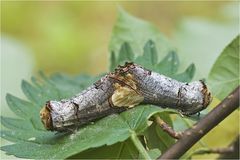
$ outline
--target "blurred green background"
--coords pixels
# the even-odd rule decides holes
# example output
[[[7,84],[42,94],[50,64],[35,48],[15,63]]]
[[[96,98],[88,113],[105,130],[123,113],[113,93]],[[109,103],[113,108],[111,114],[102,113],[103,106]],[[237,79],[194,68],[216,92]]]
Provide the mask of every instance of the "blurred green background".
[[[165,1],[157,2],[81,2],[74,1],[70,2],[55,2],[41,1],[36,2],[24,1],[20,2],[8,1],[1,1],[1,114],[13,116],[11,112],[6,106],[5,97],[6,93],[11,93],[16,96],[24,98],[20,88],[21,80],[29,78],[40,70],[48,74],[59,72],[63,72],[74,75],[82,73],[86,73],[95,75],[108,70],[108,44],[110,40],[112,29],[117,18],[117,6],[119,5],[132,14],[156,25],[162,33],[166,35],[179,51],[180,62],[189,61],[195,58],[195,62],[198,71],[198,65],[203,68],[195,78],[201,78],[207,75],[216,58],[222,50],[239,32],[239,4],[237,1],[233,2],[223,1],[219,2],[215,1],[203,1],[169,2]],[[209,53],[206,61],[201,61],[201,53]],[[186,58],[187,53],[193,53],[190,58]]]
[[[58,71],[76,74],[83,72],[94,74],[107,70],[108,43],[110,38],[112,28],[116,20],[117,10],[117,5],[121,6],[134,15],[138,17],[154,23],[160,30],[171,38],[175,29],[183,18],[190,17],[202,18],[217,23],[228,23],[232,20],[231,13],[238,9],[238,5],[231,7],[235,3],[225,2],[137,2],[44,2],[11,2],[3,1],[1,4],[1,32],[3,36],[8,36],[25,44],[27,48],[31,49],[31,54],[34,62],[33,71],[41,70],[50,73]],[[208,36],[214,36],[211,32]]]

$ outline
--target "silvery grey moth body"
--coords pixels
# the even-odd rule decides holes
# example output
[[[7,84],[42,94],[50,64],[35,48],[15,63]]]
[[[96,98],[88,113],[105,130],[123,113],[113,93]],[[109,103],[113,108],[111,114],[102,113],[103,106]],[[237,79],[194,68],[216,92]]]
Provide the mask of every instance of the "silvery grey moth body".
[[[207,107],[211,100],[211,95],[207,87],[204,82],[198,81],[187,83],[180,82],[155,72],[150,71],[134,63],[127,63],[123,66],[119,66],[115,71],[108,74],[91,86],[85,90],[71,98],[58,101],[51,100],[47,102],[40,112],[41,119],[46,129],[53,131],[61,131],[83,125],[114,113],[120,113],[139,104],[151,104],[163,107],[173,108],[180,111],[184,115],[191,115],[199,112]]]

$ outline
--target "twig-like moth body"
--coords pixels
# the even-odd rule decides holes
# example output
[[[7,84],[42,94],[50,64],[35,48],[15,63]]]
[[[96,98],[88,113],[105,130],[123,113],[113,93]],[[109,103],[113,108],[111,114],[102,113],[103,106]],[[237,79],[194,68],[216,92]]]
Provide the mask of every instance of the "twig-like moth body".
[[[114,113],[120,113],[139,104],[153,104],[158,106],[171,108],[179,110],[183,115],[191,115],[199,112],[207,107],[211,100],[211,95],[203,81],[197,81],[189,83],[183,83],[151,71],[147,70],[137,64],[127,63],[123,66],[120,66],[113,72],[106,75],[94,84],[75,96],[69,99],[64,99],[60,101],[48,101],[40,112],[41,119],[46,129],[53,131],[60,131],[85,124]]]

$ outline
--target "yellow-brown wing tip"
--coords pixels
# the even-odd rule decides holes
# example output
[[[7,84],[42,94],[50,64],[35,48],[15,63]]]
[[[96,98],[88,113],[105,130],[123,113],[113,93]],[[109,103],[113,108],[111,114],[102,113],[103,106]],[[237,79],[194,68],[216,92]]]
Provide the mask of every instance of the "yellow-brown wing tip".
[[[47,105],[48,105],[47,103],[46,106],[43,107],[40,111],[40,117],[42,122],[44,126],[47,130],[51,130],[53,129],[51,115],[50,110]]]

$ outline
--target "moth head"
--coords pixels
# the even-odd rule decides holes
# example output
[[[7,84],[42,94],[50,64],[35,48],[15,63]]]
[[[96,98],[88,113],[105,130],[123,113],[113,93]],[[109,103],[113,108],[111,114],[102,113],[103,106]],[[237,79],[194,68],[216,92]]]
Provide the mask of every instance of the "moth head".
[[[48,101],[45,106],[41,109],[40,113],[40,117],[42,122],[44,126],[47,130],[56,131],[61,131],[65,130],[65,128],[75,124],[71,121],[76,121],[77,117],[76,113],[78,109],[78,105],[77,107],[76,104],[70,101],[64,100],[60,100],[62,101]]]
[[[48,101],[44,107],[40,110],[40,117],[42,122],[44,126],[47,130],[53,130],[52,120],[51,115],[51,110],[50,101]]]
[[[196,93],[202,93],[198,95],[201,100],[201,104],[197,103],[197,104],[193,102],[192,105],[184,108],[180,109],[180,112],[184,115],[192,115],[198,113],[203,110],[206,109],[212,100],[212,96],[211,93],[204,82],[202,81],[198,81],[200,82],[195,82],[188,84],[194,86],[193,88],[195,87],[199,89],[201,91]],[[194,91],[198,91],[197,89]]]

